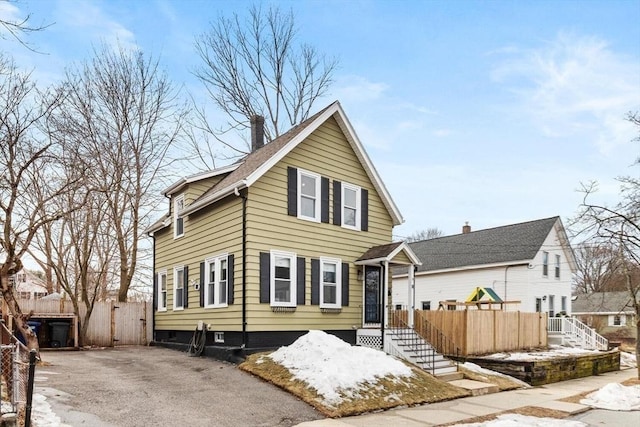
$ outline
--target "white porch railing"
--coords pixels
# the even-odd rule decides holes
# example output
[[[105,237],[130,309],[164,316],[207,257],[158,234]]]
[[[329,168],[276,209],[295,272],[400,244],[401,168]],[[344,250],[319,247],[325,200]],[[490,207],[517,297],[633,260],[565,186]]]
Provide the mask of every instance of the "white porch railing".
[[[572,317],[553,317],[548,319],[548,332],[553,333],[561,334],[563,343],[572,344],[581,348],[587,349],[608,350],[608,340],[596,332],[591,328],[576,318]]]

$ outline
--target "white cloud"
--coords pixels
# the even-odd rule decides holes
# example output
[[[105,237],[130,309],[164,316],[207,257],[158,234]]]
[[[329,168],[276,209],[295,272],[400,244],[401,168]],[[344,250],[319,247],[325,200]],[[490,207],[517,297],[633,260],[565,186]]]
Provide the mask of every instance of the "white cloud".
[[[361,76],[353,75],[345,75],[337,78],[332,91],[333,96],[343,102],[361,102],[379,99],[389,87],[387,84],[380,82],[373,82]]]
[[[7,21],[16,21],[24,18],[20,18],[20,11],[18,7],[11,3],[3,1],[4,2],[0,2],[0,19]]]
[[[441,138],[449,136],[453,133],[453,131],[449,129],[435,129],[432,133],[432,135],[436,137]]]
[[[115,47],[119,46],[128,49],[135,50],[140,49],[136,42],[134,33],[112,18],[94,2],[86,1],[60,1],[57,12],[59,24],[64,26],[75,27],[88,33],[90,38],[102,41],[111,46]]]
[[[606,155],[623,145],[627,145],[633,137],[633,128],[624,121],[625,114],[640,107],[640,65],[637,60],[617,53],[605,41],[595,37],[586,37],[562,32],[555,39],[536,49],[528,50],[509,49],[503,52],[513,53],[512,57],[499,64],[493,71],[493,79],[511,90],[523,103],[525,111],[547,137],[561,137],[587,135],[602,155]]]

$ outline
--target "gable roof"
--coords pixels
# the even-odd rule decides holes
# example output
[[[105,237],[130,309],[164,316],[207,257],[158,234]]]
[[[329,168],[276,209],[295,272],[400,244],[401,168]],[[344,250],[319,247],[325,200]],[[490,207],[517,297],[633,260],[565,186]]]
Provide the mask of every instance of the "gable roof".
[[[572,302],[572,314],[583,313],[610,313],[614,314],[623,312],[634,311],[632,304],[631,297],[628,291],[620,291],[616,292],[596,292],[589,294],[580,294],[575,297]]]
[[[413,252],[406,242],[400,241],[373,247],[369,249],[360,257],[355,262],[355,264],[360,265],[368,264],[381,261],[392,261],[395,256],[402,252],[404,252],[407,257],[412,263],[414,265],[420,265],[420,261]]]
[[[331,104],[282,135],[259,149],[247,155],[239,164],[237,168],[184,209],[183,214],[188,215],[234,193],[240,189],[249,187],[254,183],[299,144],[331,117],[336,120],[355,153],[393,220],[394,226],[403,223],[403,218],[368,156],[338,101]]]
[[[422,266],[418,268],[418,272],[440,270],[487,264],[513,264],[519,262],[527,262],[533,259],[556,223],[560,220],[558,216],[549,218],[498,227],[466,233],[409,243],[410,247],[422,262]]]

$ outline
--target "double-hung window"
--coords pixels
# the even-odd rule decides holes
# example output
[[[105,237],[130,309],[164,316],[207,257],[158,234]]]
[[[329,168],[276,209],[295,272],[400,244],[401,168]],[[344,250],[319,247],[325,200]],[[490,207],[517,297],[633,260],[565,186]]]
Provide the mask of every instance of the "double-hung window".
[[[329,258],[320,258],[321,273],[320,276],[321,280],[320,289],[320,308],[340,308],[342,303],[341,298],[341,286],[342,280],[341,275],[342,271],[341,266],[341,260]]]
[[[174,295],[173,304],[173,310],[180,310],[184,309],[184,289],[186,285],[185,280],[185,274],[184,267],[180,266],[174,268],[174,278],[173,291]]]
[[[360,187],[354,186],[343,182],[342,187],[342,227],[351,228],[358,230],[360,230],[361,209],[361,191]]]
[[[298,169],[298,187],[297,191],[298,197],[298,218],[319,222],[320,222],[321,206],[320,196],[321,194],[321,177],[314,173]]]
[[[164,270],[157,273],[157,311],[167,311],[167,274],[166,270]]]
[[[543,270],[543,276],[547,277],[548,276],[549,258],[549,253],[545,251],[544,253],[543,251],[543,266],[542,264]]]
[[[555,278],[560,278],[560,255],[555,255]]]
[[[173,212],[174,234],[174,238],[180,237],[184,235],[184,218],[180,215],[184,207],[184,196],[180,195],[175,198],[173,205]]]
[[[205,289],[205,307],[225,307],[228,303],[227,297],[228,287],[228,255],[226,254],[210,258],[205,261],[207,282]]]
[[[296,307],[296,254],[292,253],[276,251],[271,251],[270,270],[270,280],[271,306]]]

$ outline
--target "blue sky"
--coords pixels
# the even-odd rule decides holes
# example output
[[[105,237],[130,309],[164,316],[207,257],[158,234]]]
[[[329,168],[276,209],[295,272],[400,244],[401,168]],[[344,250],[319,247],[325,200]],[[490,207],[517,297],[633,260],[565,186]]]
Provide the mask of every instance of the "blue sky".
[[[319,109],[338,98],[407,222],[393,231],[400,237],[428,227],[438,227],[446,234],[458,234],[466,220],[474,230],[558,215],[565,221],[575,214],[582,197],[578,190],[580,183],[598,179],[601,189],[594,199],[614,203],[618,192],[615,176],[638,174],[638,168],[630,166],[640,154],[639,144],[631,140],[638,134],[624,118],[628,111],[640,111],[640,0],[609,1],[280,1],[279,6],[295,11],[300,40],[313,44],[322,52],[341,60],[331,92],[315,106]],[[200,64],[194,49],[194,37],[205,31],[220,14],[245,13],[252,1],[148,1],[22,0],[13,4],[0,1],[0,17],[22,17],[31,12],[33,23],[55,23],[44,32],[28,36],[28,40],[41,54],[36,54],[9,40],[0,40],[0,48],[11,53],[21,67],[33,68],[35,77],[44,84],[58,81],[66,66],[89,57],[93,45],[103,42],[138,47],[158,58],[175,83],[201,97],[203,88],[190,71]]]

